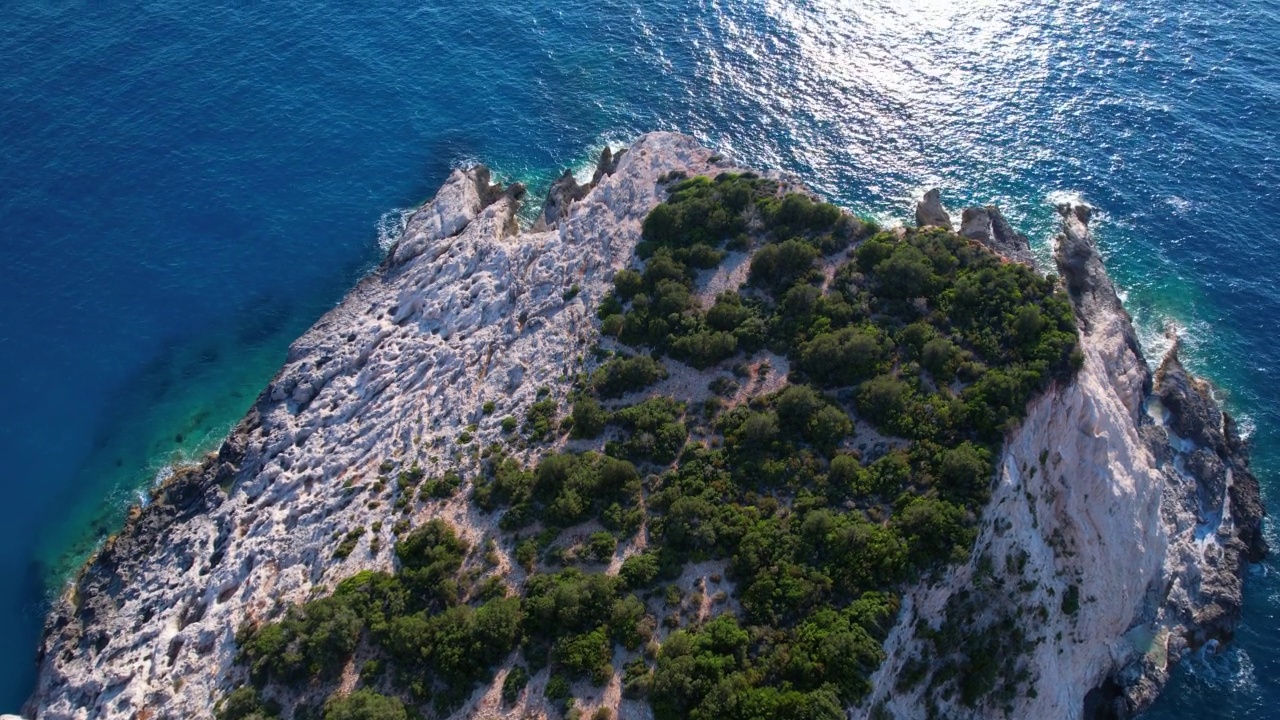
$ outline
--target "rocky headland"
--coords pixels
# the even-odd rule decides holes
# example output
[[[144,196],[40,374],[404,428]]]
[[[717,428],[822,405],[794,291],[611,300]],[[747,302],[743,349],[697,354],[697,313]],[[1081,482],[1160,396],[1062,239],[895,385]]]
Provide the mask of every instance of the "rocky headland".
[[[285,364],[217,453],[171,477],[86,566],[48,617],[28,719],[202,718],[251,677],[241,654],[245,630],[277,622],[291,607],[326,596],[353,574],[397,568],[397,539],[433,519],[447,522],[472,552],[465,563],[517,596],[532,572],[516,552],[523,538],[503,533],[499,517],[473,500],[493,447],[530,468],[550,452],[606,449],[605,439],[576,438],[550,424],[549,441],[521,440],[541,408],[567,408],[575,404],[575,379],[595,371],[617,343],[602,334],[597,308],[609,301],[619,271],[636,267],[646,219],[678,179],[748,172],[686,136],[655,132],[617,154],[605,152],[590,183],[557,180],[536,225],[523,231],[515,219],[524,188],[495,186],[483,166],[454,172],[431,201],[415,212],[386,260],[290,348]],[[1184,652],[1230,641],[1238,620],[1246,566],[1267,553],[1259,528],[1264,513],[1244,442],[1206,383],[1185,371],[1174,347],[1153,372],[1098,254],[1085,207],[1065,207],[1054,253],[1056,282],[1070,302],[1078,335],[1072,371],[1046,384],[1001,434],[989,484],[968,521],[972,552],[903,576],[867,684],[839,695],[854,717],[1128,718],[1150,706]],[[626,692],[623,665],[661,653],[659,640],[741,607],[730,563],[710,552],[679,571],[673,627],[651,628],[645,653],[614,646],[609,676],[573,682],[572,693],[582,711],[608,708],[620,717],[652,717],[644,696]],[[668,358],[665,373],[648,391],[623,394],[620,404],[662,392],[693,408],[714,402],[730,408],[784,389],[794,358],[765,347],[700,367]],[[517,660],[507,656],[447,714],[456,717],[554,716],[564,708],[546,697],[553,673],[536,667],[516,699],[503,694]],[[1030,247],[993,206],[964,209],[957,233],[1013,263],[1035,266]],[[282,718],[370,683],[352,658],[331,680],[267,688]],[[735,249],[690,281],[696,301],[708,308],[723,291],[745,286],[752,264],[746,249]],[[991,636],[1016,637],[1009,681],[968,693],[976,655]],[[832,452],[869,461],[896,447],[896,440],[860,420]],[[612,576],[650,541],[645,530],[624,538],[597,569]],[[935,190],[915,210],[920,228],[955,229]],[[839,259],[817,261],[814,287],[836,283]],[[781,189],[808,194],[796,180],[764,174]],[[872,232],[852,217],[839,221],[855,239]],[[732,364],[740,383],[711,389]],[[655,593],[641,599],[656,618],[665,602]],[[572,556],[574,540],[552,540],[548,548]],[[585,536],[602,528],[592,519],[570,532]],[[353,657],[375,657],[364,635]],[[423,476],[440,492],[415,492]],[[691,442],[718,443],[694,428]],[[893,526],[872,507],[869,522]]]

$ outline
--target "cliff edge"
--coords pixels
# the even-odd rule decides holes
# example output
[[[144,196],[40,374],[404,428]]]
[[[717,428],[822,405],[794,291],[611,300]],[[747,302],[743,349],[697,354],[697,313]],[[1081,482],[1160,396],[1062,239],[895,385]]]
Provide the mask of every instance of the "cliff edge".
[[[1257,481],[1248,469],[1247,449],[1230,417],[1219,408],[1207,383],[1190,375],[1180,363],[1176,341],[1154,375],[1143,356],[1131,320],[1105,270],[1089,228],[1091,210],[1086,206],[1059,206],[1064,228],[1055,243],[1054,259],[1076,310],[1085,360],[1074,382],[1053,389],[1032,403],[1022,424],[1007,435],[993,494],[970,562],[908,593],[873,696],[898,717],[921,717],[931,708],[947,717],[985,717],[998,708],[1012,717],[1132,718],[1151,706],[1183,652],[1230,641],[1239,619],[1245,568],[1268,552],[1260,532],[1263,512]],[[1019,642],[1029,649],[1020,670],[1032,690],[990,706],[970,708],[929,685],[935,667],[913,667],[920,657],[945,656],[954,650],[936,642],[938,631],[958,622],[969,635],[1017,629]],[[990,232],[970,234],[1012,260],[1030,261],[1025,237],[1011,242]],[[946,216],[936,194],[925,198],[916,217],[939,224]]]

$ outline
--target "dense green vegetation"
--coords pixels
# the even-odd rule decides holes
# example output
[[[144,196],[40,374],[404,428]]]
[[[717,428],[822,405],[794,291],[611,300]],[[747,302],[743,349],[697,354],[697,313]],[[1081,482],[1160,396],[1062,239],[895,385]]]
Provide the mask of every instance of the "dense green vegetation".
[[[500,526],[505,530],[519,530],[538,520],[548,528],[566,528],[592,518],[600,518],[609,529],[635,531],[643,517],[636,511],[641,499],[640,475],[632,463],[597,453],[586,453],[581,455],[559,454],[548,456],[532,472],[524,470],[517,462],[507,458],[497,458],[491,463],[492,471],[476,479],[473,497],[481,509],[492,510],[504,505],[508,507],[501,519]]]
[[[466,479],[455,473],[424,484],[423,498],[446,496],[462,486],[479,511],[498,514],[502,545],[525,574],[516,594],[484,565],[447,524],[435,520],[398,540],[396,574],[364,572],[343,582],[333,595],[288,609],[277,621],[241,630],[242,661],[256,686],[333,681],[355,657],[368,658],[358,692],[325,705],[325,718],[397,718],[432,705],[440,713],[456,707],[505,660],[517,658],[501,689],[504,702],[516,702],[536,674],[547,671],[545,696],[562,709],[571,708],[574,683],[602,684],[621,671],[627,697],[647,697],[657,718],[837,718],[864,697],[900,604],[895,592],[902,584],[969,556],[978,513],[987,501],[1003,432],[1017,423],[1032,396],[1071,374],[1078,360],[1073,314],[1055,283],[952,233],[931,229],[888,233],[757,176],[680,179],[644,222],[636,269],[620,270],[598,312],[608,347],[597,350],[598,368],[577,379],[567,418],[546,389],[524,415],[501,423],[515,448],[564,436],[599,442],[591,453],[547,453],[527,468],[501,448],[484,450],[481,471]],[[1017,684],[1022,634],[1013,618],[971,637],[959,630],[976,609],[956,607],[936,630],[920,630],[935,641],[943,671],[930,680],[973,707],[989,695],[1004,700]],[[737,604],[730,614],[719,596],[709,619],[700,610],[708,592],[674,584],[691,562],[719,562]],[[718,396],[707,401],[642,392],[669,377],[672,360],[705,370]],[[697,294],[699,274],[720,265],[731,252],[749,252],[748,281],[705,304]],[[739,393],[740,383],[763,376],[762,349],[786,357],[791,371],[779,390]],[[219,719],[270,717],[273,710],[248,688],[225,699]],[[866,456],[856,451],[859,433],[877,436]],[[364,530],[355,528],[338,549],[349,554]],[[424,475],[410,470],[400,481],[413,487]],[[619,554],[624,556],[616,576],[603,570]],[[1078,597],[1063,598],[1064,613],[1078,609]]]
[[[403,538],[394,548],[402,566],[396,574],[362,572],[342,582],[333,595],[292,607],[279,622],[242,629],[238,637],[244,663],[249,667],[252,680],[261,686],[269,682],[297,683],[311,678],[332,681],[354,654],[362,639],[383,650],[391,660],[397,685],[407,688],[418,701],[434,700],[438,709],[449,709],[467,696],[474,685],[487,677],[491,666],[509,654],[520,641],[523,612],[520,599],[499,597],[468,602],[471,589],[459,571],[468,548],[449,525],[436,519]],[[340,704],[325,709],[325,717],[362,717],[364,704]],[[369,707],[378,707],[377,717],[392,717],[386,703],[365,698]]]

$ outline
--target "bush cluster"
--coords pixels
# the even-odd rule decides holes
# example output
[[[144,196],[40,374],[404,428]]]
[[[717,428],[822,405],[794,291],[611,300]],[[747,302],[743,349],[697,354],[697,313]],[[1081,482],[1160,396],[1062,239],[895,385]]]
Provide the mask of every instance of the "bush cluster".
[[[748,175],[723,174],[714,179],[697,177],[675,184],[667,201],[654,209],[646,219],[637,255],[646,261],[643,271],[623,270],[615,276],[614,289],[599,309],[603,332],[633,345],[643,345],[703,369],[739,354],[759,349],[765,341],[765,322],[756,303],[745,302],[737,292],[725,293],[704,313],[693,291],[696,272],[717,266],[724,257],[723,247],[747,251],[755,242],[753,235],[770,242],[755,252],[751,262],[751,281],[754,286],[777,289],[822,277],[814,267],[819,256],[840,251],[869,227],[841,213],[837,208],[796,193],[780,194],[778,183]]]
[[[240,631],[241,657],[255,683],[332,683],[361,646],[378,656],[360,675],[365,688],[325,704],[325,718],[402,718],[430,700],[442,712],[454,707],[517,649],[521,657],[502,685],[503,702],[514,702],[533,674],[548,668],[547,699],[569,712],[572,681],[607,682],[617,648],[649,648],[622,668],[625,695],[648,698],[656,718],[837,718],[865,696],[900,603],[894,592],[904,582],[969,555],[978,513],[987,501],[1003,432],[1021,418],[1029,399],[1079,366],[1071,306],[1050,281],[950,232],[932,229],[889,234],[754,175],[682,179],[644,222],[638,269],[620,271],[598,311],[603,331],[638,352],[613,356],[577,385],[568,426],[576,438],[610,437],[603,452],[550,454],[528,468],[500,451],[485,450],[471,500],[484,512],[498,512],[514,558],[528,573],[520,596],[509,596],[504,582],[463,568],[469,547],[445,522],[429,522],[396,543],[397,573],[361,573],[341,583],[333,595],[290,608],[277,621]],[[969,707],[1008,695],[1021,679],[1016,659],[1025,641],[1015,618],[1005,618],[969,636],[963,632],[975,608],[955,606],[937,629],[924,629],[944,672],[934,678]],[[702,369],[763,348],[788,356],[792,371],[783,389],[726,408],[721,401],[691,410],[679,399],[652,394],[625,407],[605,404],[667,379],[664,354]],[[723,560],[741,611],[692,624],[686,611],[706,597],[671,585],[689,562]],[[694,293],[696,274],[719,264],[729,251],[752,251],[747,283],[702,308]],[[545,388],[523,420],[528,440],[548,440],[557,429],[558,404]],[[218,720],[276,716],[253,687],[232,692],[218,707]],[[612,561],[620,542],[648,523],[645,549],[626,558],[615,576],[556,564]],[[671,634],[659,646],[644,599],[666,604]],[[856,452],[852,439],[870,425],[884,438],[866,458]],[[426,483],[422,493],[448,495],[461,483],[456,473]],[[591,521],[605,528],[559,542],[565,531]],[[416,465],[398,478],[410,489],[425,478]],[[1062,612],[1079,611],[1075,592],[1063,596]],[[342,542],[348,554],[359,540],[358,528]],[[520,422],[508,416],[501,427],[512,434]],[[726,398],[737,385],[717,384]],[[645,481],[634,463],[654,472]]]
[[[397,574],[362,572],[342,582],[334,594],[291,607],[280,621],[243,628],[237,636],[242,658],[258,687],[270,682],[296,684],[315,679],[332,682],[363,640],[382,650],[392,660],[398,683],[420,701],[433,700],[439,710],[453,707],[487,676],[491,667],[511,653],[522,637],[523,609],[518,598],[496,597],[475,605],[465,603],[466,589],[459,571],[468,548],[448,524],[436,519],[408,535],[395,546],[401,566]],[[362,691],[326,704],[325,717],[405,717],[402,701]],[[234,707],[246,706],[244,693]]]
[[[511,531],[526,527],[536,520],[549,528],[566,528],[597,517],[611,530],[636,529],[641,519],[638,510],[641,492],[640,476],[632,462],[590,452],[582,454],[555,454],[545,457],[533,471],[527,471],[511,458],[495,458],[489,471],[476,480],[472,497],[482,509],[491,511],[503,506],[508,506],[500,521],[500,528]]]

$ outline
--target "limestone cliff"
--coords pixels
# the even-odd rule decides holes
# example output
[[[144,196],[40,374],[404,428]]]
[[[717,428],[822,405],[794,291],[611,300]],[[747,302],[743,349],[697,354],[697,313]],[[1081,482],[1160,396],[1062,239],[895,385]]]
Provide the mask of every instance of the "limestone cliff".
[[[433,199],[410,217],[403,237],[382,265],[291,347],[284,366],[216,454],[174,476],[91,561],[47,619],[37,687],[26,709],[27,718],[209,718],[214,702],[242,679],[234,664],[236,628],[314,596],[357,571],[392,566],[393,527],[380,521],[403,515],[375,480],[382,461],[419,462],[429,473],[476,466],[480,448],[502,437],[501,418],[522,417],[543,386],[560,399],[599,334],[593,314],[615,271],[630,264],[644,218],[663,197],[663,181],[673,172],[716,175],[735,166],[686,136],[662,133],[643,136],[623,154],[603,156],[591,184],[561,178],[535,228],[521,233],[514,218],[523,189],[494,187],[484,168],[455,171]],[[1244,565],[1265,551],[1259,532],[1262,509],[1244,444],[1203,383],[1188,375],[1173,352],[1153,376],[1092,242],[1085,208],[1062,208],[1064,227],[1055,256],[1080,320],[1084,364],[1075,380],[1036,399],[1021,426],[1007,436],[996,484],[971,561],[909,589],[870,697],[853,713],[917,717],[931,704],[954,716],[988,716],[998,705],[965,706],[939,692],[921,658],[932,654],[927,627],[962,621],[976,633],[1012,616],[1027,633],[1025,692],[997,703],[1013,717],[1126,717],[1148,706],[1182,649],[1229,638],[1238,614]],[[1013,261],[1032,262],[1029,247],[993,207],[966,211],[960,231]],[[443,515],[477,544],[495,522],[460,495],[441,506],[407,508],[412,521]],[[478,691],[458,717],[503,714],[495,689]],[[951,225],[937,193],[916,212],[921,224]],[[522,570],[499,548],[501,566],[518,583]],[[709,284],[742,281],[742,267]],[[600,701],[618,705],[616,681]],[[377,529],[353,539],[343,535],[352,527]],[[643,716],[643,706],[623,704],[624,715]],[[360,552],[334,554],[343,542],[354,542]]]
[[[971,562],[909,592],[873,697],[898,717],[922,717],[929,706],[942,710],[945,717],[987,717],[999,708],[1015,718],[1128,718],[1146,709],[1158,694],[1183,651],[1230,639],[1238,619],[1245,566],[1267,552],[1259,531],[1263,514],[1257,482],[1249,471],[1247,453],[1230,417],[1219,409],[1206,383],[1189,375],[1178,361],[1176,343],[1154,377],[1139,347],[1132,323],[1105,271],[1088,227],[1089,208],[1062,206],[1063,232],[1056,240],[1055,261],[1076,308],[1085,359],[1076,381],[1036,399],[1021,426],[1007,436],[995,488]],[[1002,621],[1024,632],[1026,691],[997,703],[968,708],[930,687],[927,668],[918,684],[903,683],[902,673],[916,658],[945,656],[953,649],[931,645],[927,636],[948,620],[960,622],[969,632],[1000,631]],[[1007,256],[1030,258],[1029,248],[1013,249],[994,233],[971,234]],[[936,195],[918,215],[939,220]]]

